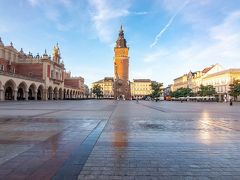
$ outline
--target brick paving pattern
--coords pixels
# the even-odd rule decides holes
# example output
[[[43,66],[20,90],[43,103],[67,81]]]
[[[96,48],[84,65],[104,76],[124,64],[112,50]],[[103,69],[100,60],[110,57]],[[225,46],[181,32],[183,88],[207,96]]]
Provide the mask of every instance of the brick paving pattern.
[[[225,179],[240,179],[240,104],[234,104],[231,108],[228,104],[222,103],[154,102],[144,101],[132,101],[90,101],[62,101],[40,102],[0,102],[0,179],[42,179],[119,179]]]

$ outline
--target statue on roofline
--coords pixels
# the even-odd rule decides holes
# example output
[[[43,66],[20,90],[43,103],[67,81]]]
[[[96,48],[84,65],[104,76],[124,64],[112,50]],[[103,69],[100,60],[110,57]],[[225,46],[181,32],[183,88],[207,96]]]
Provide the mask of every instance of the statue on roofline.
[[[60,54],[60,50],[58,44],[58,43],[54,46],[53,51],[53,55],[52,53],[53,59],[54,62],[59,64],[60,62],[61,57]]]

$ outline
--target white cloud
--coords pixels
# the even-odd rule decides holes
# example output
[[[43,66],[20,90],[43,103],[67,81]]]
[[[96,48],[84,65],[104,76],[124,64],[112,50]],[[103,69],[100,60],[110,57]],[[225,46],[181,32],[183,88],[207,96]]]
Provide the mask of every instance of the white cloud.
[[[158,50],[152,51],[146,55],[145,56],[143,60],[145,61],[143,62],[147,62],[149,63],[157,61],[159,61],[170,55],[168,51],[164,50],[159,48]]]
[[[120,19],[128,15],[129,15],[129,13],[128,9],[130,5],[130,2],[126,1],[120,3],[116,1],[110,0],[89,0],[89,3],[91,7],[91,18],[95,26],[98,37],[102,42],[106,42],[109,43],[112,41],[113,31],[113,22],[119,21],[119,26],[120,24]]]
[[[52,8],[45,11],[45,13],[46,17],[50,20],[54,22],[58,22],[60,17],[60,15],[59,11],[58,11],[55,9]]]
[[[67,31],[73,28],[73,20],[69,18],[66,20],[68,16],[70,16],[75,12],[76,8],[73,4],[72,0],[57,0],[59,1],[51,0],[27,0],[32,7],[33,5],[33,8],[38,8],[42,10],[43,11],[41,11],[46,18],[51,21],[56,29],[60,31]],[[58,7],[61,6],[61,8]]]
[[[145,11],[140,11],[138,12],[131,12],[131,14],[136,15],[147,15],[149,13]]]
[[[219,11],[216,13],[220,13],[220,7],[215,4],[224,4],[224,0],[218,0],[223,2],[221,2],[210,0],[189,0],[188,6],[184,8],[184,10],[179,13],[180,18],[181,16],[181,21],[184,23],[190,28],[199,30],[199,29],[203,30],[207,27],[211,26],[216,18],[210,14],[210,12],[217,11]],[[161,8],[165,10],[167,13],[171,14],[175,13],[178,8],[182,6],[182,0],[156,0]],[[215,8],[218,7],[218,9]]]
[[[153,77],[154,72],[152,68],[150,67],[148,68],[142,69],[140,72],[139,69],[133,70],[131,71],[131,75],[130,79],[132,77],[134,79],[148,79],[152,77]]]
[[[112,43],[114,37],[113,36],[116,31],[116,25],[120,26],[120,25],[126,16],[134,15],[139,16],[148,14],[148,12],[144,11],[139,11],[133,12],[129,11],[129,9],[131,5],[131,0],[123,0],[119,1],[113,0],[89,0],[90,7],[91,11],[90,10],[91,19],[93,23],[96,30],[97,35],[100,41],[107,43]]]
[[[66,7],[68,7],[72,6],[72,0],[56,0],[58,1],[54,0],[26,0],[31,4],[29,5],[36,6],[46,6],[46,5],[50,6],[58,4],[62,5]]]
[[[36,6],[38,4],[40,4],[38,3],[42,0],[27,0],[32,6]]]
[[[205,36],[205,38],[200,37],[193,39],[188,38],[188,42],[182,44],[179,42],[174,46],[169,48],[165,47],[166,48],[160,47],[147,54],[146,55],[143,60],[146,64],[146,66],[154,68],[153,78],[158,77],[162,75],[161,79],[164,79],[164,83],[166,84],[170,82],[175,78],[191,70],[193,71],[200,70],[205,67],[214,64],[218,63],[222,65],[226,68],[233,68],[240,67],[240,26],[240,11],[239,11],[229,13],[221,23],[217,25],[210,27],[205,31],[209,32]],[[164,71],[168,76],[169,77],[164,76]]]
[[[164,27],[156,36],[154,41],[150,46],[151,48],[155,46],[158,42],[161,37],[165,32],[171,25],[176,17],[185,7],[190,1],[191,0],[186,0],[180,8],[179,8],[175,11],[173,16],[172,16],[168,22]]]

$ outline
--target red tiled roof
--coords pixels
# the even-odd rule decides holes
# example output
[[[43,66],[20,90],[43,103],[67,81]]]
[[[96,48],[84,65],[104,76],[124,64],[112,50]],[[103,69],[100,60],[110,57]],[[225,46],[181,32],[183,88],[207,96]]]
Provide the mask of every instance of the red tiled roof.
[[[206,73],[211,70],[214,66],[213,64],[212,66],[204,68],[202,71],[204,73]]]

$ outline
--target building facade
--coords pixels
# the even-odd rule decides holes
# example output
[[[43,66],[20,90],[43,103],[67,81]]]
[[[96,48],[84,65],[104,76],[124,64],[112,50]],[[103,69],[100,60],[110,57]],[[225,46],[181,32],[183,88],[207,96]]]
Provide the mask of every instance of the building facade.
[[[171,99],[170,94],[171,91],[173,91],[172,88],[172,84],[169,85],[163,89],[163,96],[165,100],[170,100]]]
[[[84,83],[84,79],[80,77],[76,78],[69,77],[65,77],[69,75],[65,71],[64,63],[61,60],[60,48],[59,50],[58,44],[53,48],[53,52],[52,57],[47,54],[46,49],[44,54],[41,57],[38,53],[35,57],[30,52],[27,54],[22,51],[24,50],[17,51],[14,47],[12,43],[8,46],[5,46],[0,37],[0,100],[45,100],[70,99],[79,98],[84,94],[82,87]],[[76,85],[76,81],[78,81],[78,85]]]
[[[131,95],[133,99],[141,99],[146,96],[150,95],[152,92],[151,83],[153,82],[149,79],[133,79],[133,82],[131,82]]]
[[[224,70],[214,73],[208,75],[204,77],[203,76],[202,84],[206,86],[207,85],[212,85],[215,89],[218,95],[220,100],[224,101],[228,101],[232,98],[229,94],[230,87],[229,85],[233,83],[234,80],[240,80],[240,68],[238,68],[233,69],[228,69]],[[237,100],[240,100],[240,97],[238,97]]]
[[[100,86],[103,93],[103,98],[114,98],[114,93],[113,89],[114,83],[114,78],[112,77],[105,77],[104,79],[97,81],[93,83],[92,84],[92,89],[95,85],[99,85]]]
[[[175,79],[174,78],[173,88],[172,86],[173,90],[173,91],[177,91],[175,90],[182,88],[187,88],[188,84],[187,78],[187,74],[183,74],[185,75],[179,77]]]
[[[118,39],[117,39],[115,48],[114,49],[114,54],[115,52],[114,59],[114,98],[117,99],[131,99],[130,85],[129,80],[129,59],[128,54],[129,48],[127,47],[127,43],[125,38],[124,37],[124,32],[121,25],[121,27],[119,33]]]
[[[202,85],[212,85],[215,89],[217,93],[217,95],[220,101],[226,101],[230,100],[229,89],[229,85],[233,83],[234,80],[240,80],[240,69],[224,69],[221,65],[217,64],[204,68],[202,71],[191,72],[191,71],[187,74],[175,79],[172,87],[172,91],[176,91],[178,89],[182,87],[184,88],[188,88],[192,89],[193,93],[197,94],[197,93],[200,89],[201,84]]]

